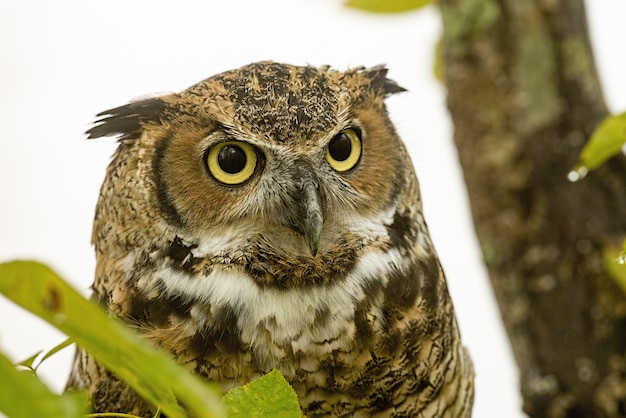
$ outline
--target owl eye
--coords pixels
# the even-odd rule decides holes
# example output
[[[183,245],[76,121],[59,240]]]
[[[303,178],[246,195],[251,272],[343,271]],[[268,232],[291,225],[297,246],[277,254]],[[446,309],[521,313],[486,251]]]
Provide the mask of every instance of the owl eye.
[[[352,128],[348,128],[341,131],[335,136],[331,140],[328,144],[325,155],[326,159],[332,168],[338,172],[346,172],[354,168],[360,160],[361,154],[361,144],[360,131]]]
[[[243,183],[247,180],[254,174],[257,163],[257,155],[253,146],[244,142],[232,141],[219,143],[210,148],[206,155],[205,162],[209,173],[219,182],[229,185],[238,185]]]

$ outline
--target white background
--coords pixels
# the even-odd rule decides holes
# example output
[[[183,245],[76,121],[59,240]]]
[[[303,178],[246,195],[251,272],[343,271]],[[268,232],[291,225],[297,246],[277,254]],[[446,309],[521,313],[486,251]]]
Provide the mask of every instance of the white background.
[[[390,69],[389,75],[410,91],[387,100],[392,116],[409,148],[421,182],[427,220],[447,274],[465,342],[474,359],[478,379],[474,417],[522,417],[515,368],[481,262],[469,216],[465,191],[451,139],[451,128],[445,105],[444,89],[432,77],[433,48],[442,28],[435,8],[394,16],[369,15],[344,8],[338,0],[247,0],[208,2],[119,1],[0,1],[0,262],[20,257],[46,261],[86,295],[93,277],[94,258],[90,240],[91,222],[100,183],[116,142],[112,139],[85,140],[83,134],[99,111],[114,107],[142,95],[181,90],[213,74],[259,60],[268,59],[296,64],[331,65],[338,68],[385,63]],[[607,101],[612,112],[626,111],[626,62],[624,56],[626,3],[618,0],[592,0],[588,5],[592,36]],[[46,324],[0,297],[0,349],[16,361],[42,349],[49,349],[65,338]],[[66,350],[41,366],[40,375],[56,390],[62,390],[70,365],[73,350]]]

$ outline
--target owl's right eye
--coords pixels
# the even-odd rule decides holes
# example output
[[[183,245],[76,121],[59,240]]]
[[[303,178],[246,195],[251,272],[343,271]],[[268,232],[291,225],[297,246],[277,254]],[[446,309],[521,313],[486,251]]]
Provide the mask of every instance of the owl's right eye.
[[[360,134],[360,130],[353,128],[347,128],[340,132],[331,139],[326,148],[326,159],[330,166],[336,171],[342,173],[352,170],[358,163],[360,159],[362,150]]]
[[[209,172],[215,179],[221,183],[229,185],[239,185],[244,183],[254,174],[257,164],[257,154],[253,146],[244,142],[234,141],[229,141],[216,144],[206,152],[205,164]]]

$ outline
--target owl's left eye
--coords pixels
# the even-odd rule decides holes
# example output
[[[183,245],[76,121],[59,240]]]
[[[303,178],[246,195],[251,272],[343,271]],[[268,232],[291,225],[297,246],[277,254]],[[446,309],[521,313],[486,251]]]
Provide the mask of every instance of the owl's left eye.
[[[347,172],[354,168],[360,160],[362,150],[361,145],[360,131],[352,128],[348,128],[341,131],[331,139],[327,146],[325,155],[326,159],[331,167],[338,172]]]
[[[244,142],[234,141],[230,141],[217,144],[210,148],[205,158],[205,164],[210,174],[219,182],[229,185],[238,185],[243,183],[249,179],[254,173],[257,165],[257,155],[253,146]]]

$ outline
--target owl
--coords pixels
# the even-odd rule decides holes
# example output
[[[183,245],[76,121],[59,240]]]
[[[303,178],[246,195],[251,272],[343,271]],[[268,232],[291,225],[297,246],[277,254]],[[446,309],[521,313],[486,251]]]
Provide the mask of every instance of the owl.
[[[387,78],[387,69],[381,66],[340,71],[327,67],[297,66],[261,61],[216,75],[178,93],[143,99],[101,113],[88,137],[118,136],[119,144],[106,173],[97,204],[92,237],[97,259],[93,296],[111,315],[120,318],[196,374],[228,391],[277,368],[295,389],[306,417],[470,417],[473,400],[473,366],[460,337],[446,282],[424,220],[418,183],[410,158],[387,113],[384,98],[405,90]],[[88,390],[96,412],[123,412],[145,417],[153,416],[156,405],[145,404],[131,389],[95,361],[87,352],[78,351],[67,387]]]

